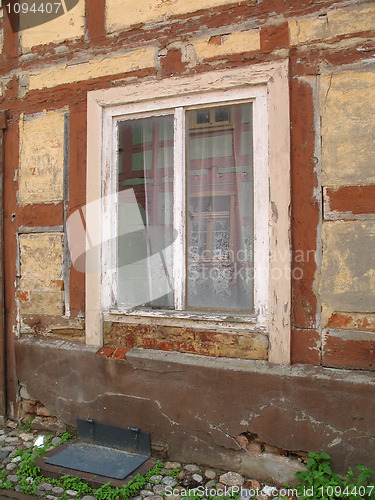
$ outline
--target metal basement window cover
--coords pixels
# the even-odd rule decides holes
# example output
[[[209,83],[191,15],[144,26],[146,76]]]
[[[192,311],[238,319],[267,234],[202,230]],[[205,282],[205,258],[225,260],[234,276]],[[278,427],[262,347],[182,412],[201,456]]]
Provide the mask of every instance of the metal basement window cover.
[[[77,421],[78,433],[79,437],[91,442],[82,442],[74,443],[46,460],[46,463],[79,471],[86,472],[115,479],[124,479],[149,459],[150,453],[150,434],[137,429],[125,429],[96,423],[90,419],[86,421]]]

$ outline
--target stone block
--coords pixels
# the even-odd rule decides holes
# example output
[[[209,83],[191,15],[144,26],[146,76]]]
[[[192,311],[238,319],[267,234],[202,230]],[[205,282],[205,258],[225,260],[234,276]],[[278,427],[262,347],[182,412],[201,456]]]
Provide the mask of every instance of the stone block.
[[[64,124],[65,112],[62,110],[27,116],[22,116],[19,123],[20,144],[19,149],[19,201],[22,205],[47,202],[57,202],[63,200],[64,164]]]
[[[375,142],[375,130],[373,126],[373,118],[375,114],[375,66],[369,66],[364,70],[349,70],[320,76],[320,96],[322,147],[322,182],[323,186],[366,185],[375,183],[375,171],[373,167],[375,163],[375,149],[368,146]]]
[[[260,50],[260,33],[258,29],[252,29],[254,30],[243,31],[190,41],[195,50],[196,54],[199,59],[205,59],[246,52]]]
[[[84,33],[85,19],[85,0],[80,0],[75,7],[63,15],[45,23],[41,27],[40,25],[20,31],[20,37],[21,49],[23,53],[29,52],[33,47],[51,43],[60,43],[66,40],[83,37]],[[20,24],[21,28],[29,19],[30,14],[24,15],[20,12]],[[53,9],[57,8],[53,2],[52,2]]]

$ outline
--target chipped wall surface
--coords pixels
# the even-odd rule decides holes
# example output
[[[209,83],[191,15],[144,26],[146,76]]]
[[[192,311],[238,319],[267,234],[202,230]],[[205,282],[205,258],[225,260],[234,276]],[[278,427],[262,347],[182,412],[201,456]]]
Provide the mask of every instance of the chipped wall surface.
[[[322,232],[323,250],[323,257],[320,281],[320,297],[323,308],[331,311],[338,311],[375,312],[375,223],[363,221],[337,221],[324,223]]]
[[[21,49],[23,53],[27,53],[34,47],[40,45],[52,43],[56,44],[74,38],[83,37],[84,33],[85,17],[85,0],[80,0],[75,7],[63,15],[46,23],[31,28],[25,29],[20,32],[20,37]],[[20,12],[20,25],[22,29],[23,22],[28,22],[31,14],[29,13],[25,15]],[[52,2],[54,10],[57,6]]]
[[[373,125],[375,112],[375,66],[371,64],[368,68],[324,74],[320,77],[320,104],[322,120],[322,184],[326,186],[359,185],[375,183],[375,149],[369,146],[375,142],[375,129]]]
[[[198,58],[211,58],[226,55],[251,51],[260,49],[260,35],[259,30],[252,30],[248,31],[238,32],[223,35],[219,35],[212,37],[199,40],[193,40],[191,43],[194,48]]]
[[[33,90],[47,88],[85,80],[89,78],[97,78],[110,75],[125,73],[141,69],[155,67],[155,49],[151,47],[137,50],[113,57],[101,57],[88,61],[84,61],[75,63],[55,65],[37,70],[24,75],[28,81],[28,90]]]
[[[152,433],[152,445],[161,447],[172,460],[209,464],[220,469],[227,467],[240,472],[246,476],[285,484],[293,480],[295,471],[289,458],[266,453],[247,451],[239,445],[235,438],[246,432],[253,434],[269,448],[278,447],[292,452],[328,450],[333,459],[334,471],[344,473],[358,462],[374,468],[375,460],[372,443],[375,435],[373,373],[348,373],[313,367],[270,365],[262,361],[210,358],[203,356],[136,349],[126,354],[128,359],[111,359],[96,355],[94,349],[71,343],[46,339],[34,340],[25,336],[17,345],[18,374],[20,382],[32,398],[37,399],[66,422],[75,426],[75,418],[87,419],[87,414],[96,421],[123,427],[132,427],[136,424]],[[56,363],[55,356],[57,352],[61,363]],[[56,386],[60,394],[56,398]]]
[[[19,125],[20,142],[19,153],[19,192],[18,197],[20,204],[25,204],[62,201],[63,197],[64,167],[64,129],[65,111],[51,111],[31,116],[25,115],[21,117]]]
[[[174,0],[167,2],[159,2],[155,0],[140,0],[136,3],[131,0],[109,0],[106,2],[107,14],[106,21],[107,31],[112,32],[141,23],[148,23],[151,21],[162,21],[172,16],[179,15],[232,3],[232,0]]]
[[[64,312],[63,297],[63,234],[59,233],[45,233],[43,234],[22,234],[19,236],[20,252],[20,271],[21,275],[18,286],[18,295],[21,315],[24,313],[30,314],[53,315],[61,316]]]
[[[129,325],[107,322],[104,323],[103,341],[105,346],[114,347],[120,346],[126,349],[137,347],[198,354],[219,357],[251,359],[268,359],[268,336],[260,334],[252,334],[248,332],[235,332],[231,333],[210,331],[203,331],[190,328],[157,325],[149,326],[137,324]]]

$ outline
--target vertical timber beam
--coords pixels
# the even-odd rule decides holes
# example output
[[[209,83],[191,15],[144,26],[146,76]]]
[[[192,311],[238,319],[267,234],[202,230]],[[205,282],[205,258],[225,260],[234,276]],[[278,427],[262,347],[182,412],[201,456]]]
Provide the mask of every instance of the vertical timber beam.
[[[6,361],[5,357],[6,347],[5,320],[4,291],[4,242],[3,219],[3,182],[4,160],[3,141],[4,143],[4,132],[7,126],[7,115],[6,111],[0,111],[0,423],[5,420],[6,416]]]

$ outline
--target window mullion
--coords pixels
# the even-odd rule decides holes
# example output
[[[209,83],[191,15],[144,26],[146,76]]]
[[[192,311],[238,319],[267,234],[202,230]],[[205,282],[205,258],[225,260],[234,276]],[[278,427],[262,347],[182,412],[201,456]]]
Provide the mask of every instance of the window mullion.
[[[186,277],[186,239],[185,235],[186,229],[186,202],[185,173],[185,112],[183,107],[175,108],[174,127],[174,213],[173,217],[174,229],[177,235],[174,245],[173,273],[174,281],[174,304],[176,310],[184,310],[185,306],[186,286],[185,287]]]

